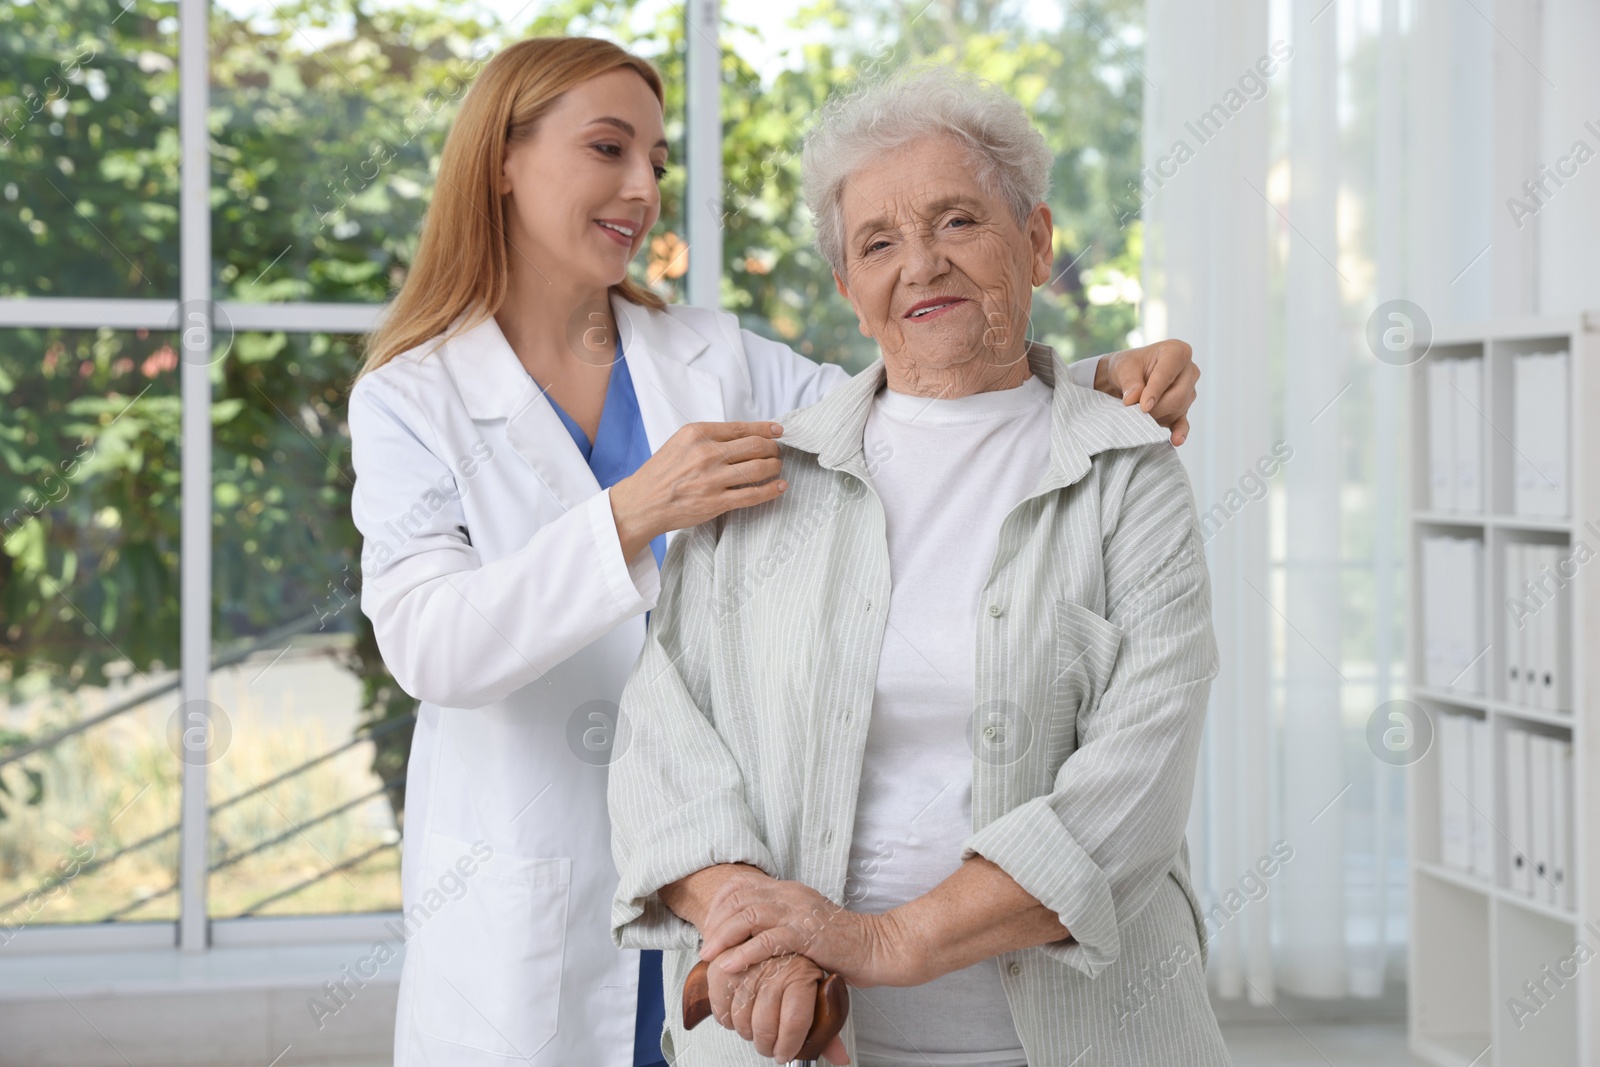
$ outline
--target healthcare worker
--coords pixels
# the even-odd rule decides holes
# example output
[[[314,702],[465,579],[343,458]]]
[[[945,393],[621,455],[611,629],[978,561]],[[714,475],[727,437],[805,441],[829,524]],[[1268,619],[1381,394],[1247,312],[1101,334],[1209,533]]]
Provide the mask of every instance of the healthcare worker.
[[[625,1067],[662,1061],[659,954],[617,951],[608,933],[614,885],[606,801],[607,764],[627,742],[616,722],[617,698],[641,648],[668,534],[783,493],[774,418],[817,400],[847,375],[744,330],[729,313],[669,306],[626,274],[660,212],[659,181],[667,161],[660,78],[652,66],[602,40],[527,39],[499,53],[478,75],[448,136],[416,258],[375,336],[348,405],[356,475],[352,514],[364,538],[362,603],[394,679],[420,703],[407,773],[402,887],[407,945],[399,996],[396,1065]],[[1142,401],[1181,441],[1197,371],[1180,341],[1074,367],[1081,384],[1149,386]]]

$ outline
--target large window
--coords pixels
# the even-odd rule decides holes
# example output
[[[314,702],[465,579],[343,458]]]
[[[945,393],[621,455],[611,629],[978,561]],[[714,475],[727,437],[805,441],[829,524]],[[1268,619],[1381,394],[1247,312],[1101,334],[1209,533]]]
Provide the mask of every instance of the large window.
[[[9,3],[0,9],[0,197],[0,296],[174,299],[178,296],[178,207],[177,4],[155,0],[122,6],[114,0],[56,0],[46,3]]]
[[[33,924],[175,918],[180,767],[165,737],[177,656],[176,592],[171,581],[178,563],[178,404],[173,337],[162,330],[0,329],[0,391],[6,395],[0,480],[6,504],[0,594],[9,709],[0,722],[0,932]]]
[[[0,932],[79,924],[84,939],[136,927],[169,944],[174,920],[218,920],[230,932],[256,916],[347,916],[395,909],[412,702],[389,677],[361,611],[345,402],[365,331],[408,268],[448,124],[478,69],[500,45],[532,34],[589,33],[614,39],[657,62],[665,78],[671,159],[662,216],[634,271],[667,299],[721,303],[752,329],[856,370],[874,357],[817,253],[799,190],[800,141],[825,98],[854,79],[923,58],[952,61],[1005,87],[1035,112],[1055,154],[1056,276],[1034,302],[1034,335],[1071,357],[1123,347],[1138,317],[1139,222],[1107,207],[1138,167],[1142,5],[1131,0],[1018,4],[724,3],[715,93],[689,91],[703,30],[667,0],[447,0],[227,0],[210,6],[205,78],[187,78],[180,21],[208,13],[204,0],[38,0],[0,7],[0,443],[6,524],[0,562],[0,678],[9,698],[0,725]],[[687,211],[691,133],[719,166],[700,222]],[[690,291],[694,249],[720,247],[720,287]],[[182,462],[204,456],[203,477],[184,482]],[[205,174],[183,173],[185,156],[209,162]]]

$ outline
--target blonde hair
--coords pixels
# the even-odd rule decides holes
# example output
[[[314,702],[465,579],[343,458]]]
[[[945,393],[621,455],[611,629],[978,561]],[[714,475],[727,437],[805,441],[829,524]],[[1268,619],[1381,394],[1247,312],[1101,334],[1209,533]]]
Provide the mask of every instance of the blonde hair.
[[[392,305],[368,339],[364,364],[357,377],[384,365],[394,357],[443,334],[464,312],[463,332],[491,317],[505,298],[510,280],[505,201],[496,188],[507,146],[531,139],[540,120],[564,92],[594,77],[622,67],[639,72],[660,102],[665,100],[661,76],[649,62],[603,40],[580,37],[548,37],[523,40],[503,50],[487,63],[468,93],[448,135],[440,160],[437,184],[423,224],[417,254]],[[658,310],[666,306],[661,296],[628,277],[610,289],[620,298]]]

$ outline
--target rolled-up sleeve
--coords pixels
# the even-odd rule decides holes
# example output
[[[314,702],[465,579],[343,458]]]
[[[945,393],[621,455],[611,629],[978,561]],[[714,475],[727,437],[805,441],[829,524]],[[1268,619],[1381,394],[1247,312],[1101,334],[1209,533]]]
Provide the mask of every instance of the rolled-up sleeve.
[[[717,667],[717,619],[712,607],[712,555],[715,545],[714,522],[680,533],[665,559],[659,605],[652,614],[644,648],[624,690],[620,707],[626,745],[611,765],[608,783],[613,855],[620,878],[612,916],[612,936],[620,948],[697,950],[699,931],[666,908],[658,896],[660,888],[707,867],[731,863],[750,864],[775,875],[776,867],[746,799],[744,774],[716,729],[711,679]]]
[[[1108,679],[1098,702],[1078,716],[1079,745],[1058,770],[1051,792],[1017,806],[967,839],[962,857],[979,854],[997,864],[1024,889],[1057,914],[1072,938],[1041,946],[1048,955],[1093,977],[1121,955],[1119,928],[1143,909],[1173,866],[1182,844],[1191,798],[1209,687],[1219,665],[1210,616],[1209,581],[1191,493],[1172,446],[1163,444],[1140,449],[1104,547],[1108,635],[1122,634]]]

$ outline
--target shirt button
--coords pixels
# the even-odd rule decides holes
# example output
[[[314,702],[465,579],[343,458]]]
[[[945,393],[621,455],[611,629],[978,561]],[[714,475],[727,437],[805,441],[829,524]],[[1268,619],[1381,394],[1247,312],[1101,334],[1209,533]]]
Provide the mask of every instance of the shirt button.
[[[983,735],[986,740],[993,740],[997,734],[997,729],[993,726],[988,726],[983,730]]]
[[[997,618],[1001,616],[1002,612],[1001,606],[997,604],[991,604],[988,609],[988,612],[991,617]]]
[[[1008,971],[1011,977],[1017,977],[1021,975],[1023,969],[1020,963],[1013,962],[1009,966]]]

